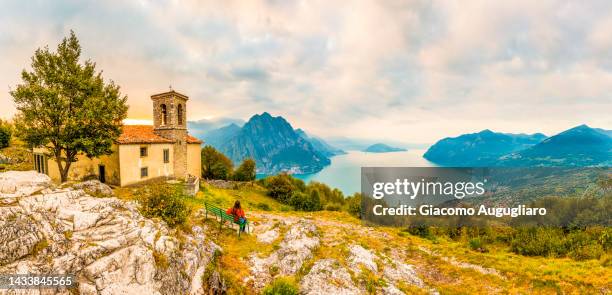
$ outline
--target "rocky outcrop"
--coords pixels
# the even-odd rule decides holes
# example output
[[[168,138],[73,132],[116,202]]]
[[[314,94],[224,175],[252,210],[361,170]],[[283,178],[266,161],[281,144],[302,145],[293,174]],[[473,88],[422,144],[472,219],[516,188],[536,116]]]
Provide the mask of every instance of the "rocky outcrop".
[[[281,221],[289,228],[284,237],[277,250],[267,257],[261,258],[254,254],[250,257],[251,267],[251,275],[247,280],[253,282],[255,289],[259,290],[272,281],[275,276],[279,275],[283,276],[294,275],[298,272],[306,260],[312,258],[312,253],[314,249],[320,245],[320,240],[317,234],[317,228],[310,220],[301,219],[296,221],[291,219],[286,219]],[[267,231],[257,237],[262,240],[262,236],[268,235]]]
[[[355,271],[358,275],[361,271],[361,266],[373,272],[377,272],[378,268],[376,262],[377,258],[375,254],[359,245],[350,245],[349,248],[349,264]]]
[[[317,261],[313,266],[310,271],[303,279],[300,286],[302,292],[309,295],[340,294],[349,295],[358,294],[366,293],[359,290],[354,284],[348,271],[338,263],[340,262],[333,259],[323,259]]]
[[[90,180],[78,183],[77,183],[73,185],[73,188],[78,189],[82,189],[86,192],[90,194],[109,196],[113,195],[113,192],[111,188],[107,185],[103,183],[102,183],[98,180]]]
[[[74,187],[54,188],[47,176],[32,171],[0,173],[0,269],[0,273],[75,274],[80,294],[204,294],[201,277],[218,247],[207,238],[202,228],[194,226],[191,234],[179,237],[162,222],[145,218],[137,210],[135,204],[112,198],[99,198],[90,196],[83,189],[94,189],[103,193],[106,188],[97,183],[81,184]],[[67,289],[59,292],[68,293]]]

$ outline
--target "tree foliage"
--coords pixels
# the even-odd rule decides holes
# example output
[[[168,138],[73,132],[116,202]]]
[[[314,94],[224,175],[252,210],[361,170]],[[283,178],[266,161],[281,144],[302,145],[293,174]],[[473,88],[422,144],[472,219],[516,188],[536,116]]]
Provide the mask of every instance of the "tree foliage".
[[[233,164],[231,160],[211,146],[205,146],[201,151],[202,177],[206,179],[219,179],[226,180],[230,178],[232,173],[233,168]]]
[[[191,209],[185,201],[184,188],[177,185],[160,184],[141,188],[138,193],[140,206],[140,212],[147,217],[155,217],[160,218],[166,222],[170,227],[174,227],[178,225],[184,224],[191,211]]]
[[[256,174],[256,164],[254,160],[250,158],[246,158],[236,170],[233,175],[233,179],[237,181],[251,181],[255,180]]]
[[[360,210],[360,197],[356,197],[345,199],[343,193],[337,189],[332,189],[325,184],[317,182],[311,182],[307,185],[301,180],[284,173],[277,175],[267,177],[258,181],[263,186],[268,190],[268,195],[282,203],[290,205],[296,210],[307,211],[315,211],[324,210],[336,211],[343,209],[349,213],[357,215]],[[348,199],[351,203],[346,203]]]
[[[81,47],[75,34],[71,31],[69,36],[63,39],[55,53],[46,48],[36,50],[32,58],[31,71],[22,70],[22,83],[10,92],[15,102],[18,112],[16,119],[20,137],[31,146],[43,146],[47,148],[48,156],[55,158],[61,175],[61,182],[66,181],[71,163],[76,162],[78,155],[83,154],[89,157],[95,157],[110,154],[113,143],[121,134],[122,121],[126,116],[128,107],[126,103],[127,97],[121,95],[119,87],[112,81],[105,83],[101,72],[96,71],[96,64],[90,60],[80,63]]]
[[[11,139],[12,135],[12,126],[7,122],[0,120],[0,148],[5,148],[9,146],[10,144]]]

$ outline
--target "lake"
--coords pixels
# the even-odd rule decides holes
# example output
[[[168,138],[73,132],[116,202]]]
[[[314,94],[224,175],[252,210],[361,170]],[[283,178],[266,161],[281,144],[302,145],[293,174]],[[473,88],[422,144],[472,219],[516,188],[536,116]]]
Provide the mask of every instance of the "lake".
[[[401,152],[379,153],[368,153],[360,151],[348,151],[347,154],[331,157],[331,164],[319,172],[310,174],[294,175],[293,176],[303,180],[307,183],[310,181],[316,181],[324,183],[333,188],[338,188],[346,195],[350,195],[361,190],[361,167],[430,167],[435,165],[422,157],[425,151],[421,149],[417,149]]]

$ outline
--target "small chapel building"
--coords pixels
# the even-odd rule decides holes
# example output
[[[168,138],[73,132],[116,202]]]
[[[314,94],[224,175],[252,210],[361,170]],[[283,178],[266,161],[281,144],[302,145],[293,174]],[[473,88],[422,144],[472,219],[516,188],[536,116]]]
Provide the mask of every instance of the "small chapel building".
[[[112,154],[90,159],[84,155],[80,155],[77,162],[73,163],[70,169],[68,179],[73,180],[80,180],[90,178],[96,178],[105,183],[120,186],[125,186],[157,178],[173,178],[180,179],[190,176],[201,177],[201,141],[188,134],[187,129],[187,96],[173,90],[151,96],[153,104],[153,125],[124,125],[121,134],[112,147]],[[48,174],[53,180],[60,181],[60,175],[57,165],[53,158],[45,157],[45,148],[34,148],[34,166],[38,172]]]

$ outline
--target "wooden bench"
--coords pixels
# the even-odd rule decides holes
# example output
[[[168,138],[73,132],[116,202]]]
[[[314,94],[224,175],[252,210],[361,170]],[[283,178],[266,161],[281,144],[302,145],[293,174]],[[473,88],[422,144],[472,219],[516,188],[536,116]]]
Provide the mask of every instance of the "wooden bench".
[[[232,215],[227,214],[224,210],[211,204],[205,202],[204,205],[206,210],[206,214],[205,217],[207,220],[208,216],[209,211],[213,216],[214,214],[215,218],[219,220],[220,226],[220,231],[222,228],[224,223],[228,221],[230,222],[232,229],[234,224],[238,225],[238,235],[239,237],[241,233],[240,229],[240,225],[239,223],[234,221],[234,216]],[[245,223],[245,231],[248,232],[249,230],[249,224],[248,219]]]

